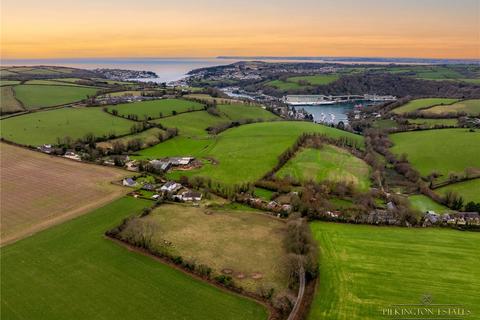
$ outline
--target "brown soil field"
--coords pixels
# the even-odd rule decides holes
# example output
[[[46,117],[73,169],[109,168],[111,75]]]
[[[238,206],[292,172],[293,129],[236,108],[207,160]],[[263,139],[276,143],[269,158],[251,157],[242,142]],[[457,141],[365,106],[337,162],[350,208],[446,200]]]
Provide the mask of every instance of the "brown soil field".
[[[7,244],[46,228],[90,211],[107,203],[127,193],[129,190],[120,186],[111,184],[112,181],[119,180],[130,174],[122,170],[83,163],[52,156],[10,145],[1,142],[0,147],[0,245]]]

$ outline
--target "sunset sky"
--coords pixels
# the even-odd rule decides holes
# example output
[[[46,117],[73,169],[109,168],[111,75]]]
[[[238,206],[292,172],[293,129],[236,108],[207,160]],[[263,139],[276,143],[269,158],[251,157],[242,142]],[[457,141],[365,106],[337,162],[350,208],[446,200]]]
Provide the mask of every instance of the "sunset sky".
[[[221,55],[322,56],[371,56],[402,57],[469,58],[480,58],[480,0],[297,0],[291,1],[275,0],[183,0],[179,1],[145,0],[128,1],[124,0],[1,0],[1,55],[3,59],[14,58],[107,57],[211,57]]]

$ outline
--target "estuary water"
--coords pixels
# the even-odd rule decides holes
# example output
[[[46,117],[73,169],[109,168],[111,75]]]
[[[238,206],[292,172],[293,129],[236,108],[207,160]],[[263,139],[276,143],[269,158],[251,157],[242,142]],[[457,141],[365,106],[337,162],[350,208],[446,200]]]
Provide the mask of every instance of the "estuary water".
[[[324,122],[336,124],[343,120],[344,123],[348,123],[347,113],[353,109],[357,103],[339,103],[326,105],[308,106],[295,106],[295,109],[298,110],[303,109],[309,113],[312,114],[315,122]]]
[[[6,59],[1,61],[1,65],[16,66],[49,65],[54,66],[64,66],[84,69],[107,68],[153,71],[160,77],[155,79],[149,79],[149,81],[162,82],[166,82],[178,80],[182,78],[190,71],[194,69],[213,66],[230,64],[239,61],[234,59],[200,58],[150,58],[146,59],[134,58],[116,59],[112,58],[106,59],[90,59]]]

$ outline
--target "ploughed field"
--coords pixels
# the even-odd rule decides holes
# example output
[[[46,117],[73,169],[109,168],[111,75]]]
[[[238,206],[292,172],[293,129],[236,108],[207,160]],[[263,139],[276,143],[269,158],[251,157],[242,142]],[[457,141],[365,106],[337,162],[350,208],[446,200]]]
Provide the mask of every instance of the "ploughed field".
[[[307,122],[275,121],[250,124],[230,129],[214,137],[192,138],[178,137],[139,152],[141,157],[150,159],[171,156],[192,156],[210,159],[215,161],[205,161],[204,165],[199,169],[187,171],[173,171],[170,176],[176,178],[182,175],[208,177],[215,181],[230,184],[236,184],[256,181],[269,171],[277,164],[279,155],[292,146],[299,136],[303,133],[319,133],[335,138],[346,137],[356,141],[359,145],[363,144],[363,137],[333,128]],[[197,113],[190,113],[186,115]]]
[[[93,107],[87,108],[66,108],[32,113],[1,120],[0,124],[2,128],[1,135],[4,139],[20,144],[37,146],[44,144],[56,144],[58,138],[63,138],[67,136],[76,139],[83,137],[87,134],[92,133],[97,137],[102,136],[128,134],[135,122],[108,114],[98,107]]]
[[[158,207],[146,217],[138,218],[129,221],[126,228],[119,234],[122,239],[150,239],[150,250],[162,252],[174,257],[180,256],[185,262],[194,262],[197,267],[202,264],[212,268],[211,277],[223,275],[232,277],[234,284],[256,294],[262,288],[274,288],[274,295],[286,290],[288,281],[286,258],[287,253],[284,247],[286,227],[284,222],[263,213],[230,209],[197,207],[181,204],[165,204]]]
[[[318,182],[327,180],[337,182],[342,181],[351,184],[360,190],[365,191],[370,187],[369,176],[369,166],[362,160],[356,157],[347,151],[332,145],[324,145],[319,149],[313,149],[309,148],[301,150],[278,171],[277,176],[282,178],[288,176],[292,177],[297,181],[306,181],[310,180]]]
[[[461,129],[444,129],[420,131],[406,132],[391,134],[390,139],[394,145],[391,150],[394,154],[399,155],[406,154],[408,160],[416,170],[418,170],[422,176],[426,176],[435,171],[443,175],[440,179],[447,179],[450,173],[458,173],[462,174],[467,167],[480,169],[480,131],[471,132],[467,129]]]
[[[140,212],[144,208],[150,206],[152,202],[129,197],[125,197],[87,214],[5,247],[1,251],[2,266],[1,271],[1,319],[8,319],[121,319],[219,319],[238,319],[247,320],[267,319],[267,310],[252,300],[221,290],[202,281],[195,279],[152,258],[129,250],[104,236],[104,232],[121,223],[124,218]]]
[[[110,201],[124,194],[126,190],[119,186],[112,185],[110,181],[119,180],[125,175],[125,171],[77,162],[47,155],[2,143],[0,147],[1,163],[1,233],[2,243],[19,238],[69,218],[85,213]]]
[[[395,304],[420,304],[423,295],[431,295],[434,304],[459,304],[471,310],[474,319],[480,312],[480,297],[477,292],[480,285],[480,270],[478,266],[478,258],[480,254],[480,247],[475,245],[480,239],[480,234],[472,232],[461,232],[450,229],[431,228],[423,229],[417,228],[379,227],[372,226],[313,222],[310,227],[320,247],[319,283],[308,319],[383,319],[382,309]]]
[[[9,113],[20,112],[25,110],[22,105],[15,97],[15,93],[13,89],[13,86],[1,86],[0,89],[0,113]]]

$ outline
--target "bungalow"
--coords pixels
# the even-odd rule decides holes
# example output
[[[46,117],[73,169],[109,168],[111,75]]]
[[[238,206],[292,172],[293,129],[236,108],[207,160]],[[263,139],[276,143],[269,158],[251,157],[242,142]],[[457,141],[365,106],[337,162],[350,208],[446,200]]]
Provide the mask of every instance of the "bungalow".
[[[49,154],[53,152],[54,150],[52,146],[53,145],[48,144],[44,144],[44,145],[38,147],[38,149],[42,152]]]
[[[73,159],[71,160],[81,161],[81,159],[80,155],[79,155],[72,151],[67,151],[64,156],[66,158]]]
[[[136,181],[131,178],[127,178],[123,179],[123,186],[131,187],[135,187],[137,185]]]
[[[160,188],[161,191],[172,192],[173,192],[181,188],[182,186],[182,185],[173,181],[169,181]]]
[[[202,195],[200,192],[194,191],[187,191],[182,193],[182,199],[185,201],[199,201],[202,199]]]

